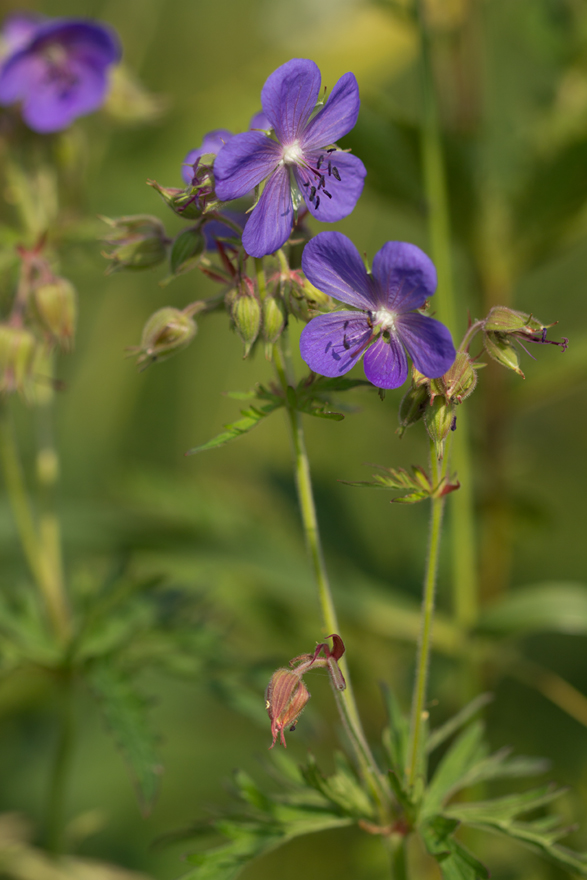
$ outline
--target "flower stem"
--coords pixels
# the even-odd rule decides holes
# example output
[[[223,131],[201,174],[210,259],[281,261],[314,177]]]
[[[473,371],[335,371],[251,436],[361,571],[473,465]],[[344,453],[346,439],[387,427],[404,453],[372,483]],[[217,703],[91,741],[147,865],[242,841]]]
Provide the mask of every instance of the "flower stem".
[[[455,334],[460,333],[453,280],[449,207],[438,110],[434,84],[431,53],[431,38],[428,26],[424,0],[419,0],[418,6],[421,40],[423,107],[422,141],[423,171],[427,198],[432,258],[437,268],[439,294],[436,299],[438,317]],[[468,419],[459,411],[458,428],[454,440],[453,461],[461,486],[451,502],[451,525],[453,604],[456,619],[463,629],[467,629],[474,624],[477,616],[478,584],[475,545],[473,500]]]
[[[0,461],[4,476],[7,493],[12,509],[17,529],[26,560],[45,602],[52,625],[59,638],[66,640],[70,630],[69,614],[64,593],[59,580],[55,575],[36,525],[27,492],[7,403],[3,401],[0,405]]]
[[[306,449],[301,412],[287,402],[287,412],[293,449],[297,492],[306,543],[317,585],[325,634],[338,633],[339,627],[328,578],[321,543],[312,486],[309,462]],[[347,686],[345,690],[336,692],[337,702],[342,719],[358,761],[361,772],[378,804],[382,819],[388,818],[390,798],[387,787],[370,751],[361,723],[346,662],[344,656],[340,662]],[[283,332],[279,344],[274,346],[274,361],[277,374],[287,401],[287,387],[296,387],[287,338],[287,331]]]
[[[73,750],[74,736],[74,719],[72,701],[72,682],[70,670],[66,670],[64,679],[59,682],[59,729],[50,778],[47,802],[46,827],[46,845],[48,850],[57,855],[63,852],[63,834],[67,786]]]
[[[433,618],[441,529],[445,497],[431,498],[431,512],[428,553],[423,595],[421,628],[418,649],[417,668],[412,701],[410,747],[408,765],[408,784],[413,789],[418,777],[421,751],[423,746],[422,737],[422,726],[425,716],[425,707]],[[440,475],[434,442],[430,440],[431,475],[433,485],[437,485],[446,474],[448,466],[450,437],[448,437]]]

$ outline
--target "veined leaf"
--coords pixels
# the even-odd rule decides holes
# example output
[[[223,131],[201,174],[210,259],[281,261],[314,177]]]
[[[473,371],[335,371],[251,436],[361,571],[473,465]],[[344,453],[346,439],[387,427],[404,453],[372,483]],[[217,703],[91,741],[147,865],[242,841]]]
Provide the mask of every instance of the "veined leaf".
[[[144,813],[148,813],[157,795],[162,768],[156,751],[157,739],[151,730],[147,715],[148,701],[134,689],[134,685],[121,671],[103,663],[93,665],[88,675],[90,686],[98,701],[108,728],[123,755],[136,786],[139,799]]]

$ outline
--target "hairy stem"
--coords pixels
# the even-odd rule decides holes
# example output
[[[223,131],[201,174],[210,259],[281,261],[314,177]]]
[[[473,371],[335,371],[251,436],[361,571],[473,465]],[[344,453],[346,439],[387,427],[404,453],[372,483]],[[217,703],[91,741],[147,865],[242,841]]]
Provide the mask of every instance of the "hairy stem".
[[[326,634],[339,633],[339,626],[323,555],[313,493],[309,462],[306,450],[301,412],[287,402],[286,406],[294,459],[297,493],[306,543],[317,585],[324,630]],[[340,662],[347,685],[346,689],[336,693],[339,710],[361,770],[362,774],[378,804],[382,820],[389,816],[389,793],[372,755],[363,731],[352,688],[347,665],[344,656]],[[296,387],[287,340],[287,331],[285,331],[278,345],[274,346],[274,361],[278,377],[286,398],[288,386]]]
[[[414,787],[418,777],[421,751],[423,746],[422,737],[422,726],[425,719],[425,708],[434,608],[437,572],[445,496],[431,499],[431,513],[428,552],[423,594],[421,628],[418,647],[416,676],[414,686],[412,702],[410,746],[408,762],[408,781],[410,788]],[[430,441],[431,474],[433,485],[437,485],[446,474],[448,466],[450,437],[446,443],[446,448],[440,475],[434,441]]]
[[[422,143],[423,169],[427,198],[432,258],[438,271],[438,294],[436,301],[438,317],[455,334],[460,333],[453,279],[449,206],[438,109],[435,92],[431,53],[431,41],[423,0],[419,0],[418,7],[421,33],[423,108]],[[462,487],[451,500],[451,521],[453,604],[456,620],[464,629],[469,628],[476,621],[478,590],[474,527],[474,518],[468,421],[460,412],[453,453],[453,463]]]

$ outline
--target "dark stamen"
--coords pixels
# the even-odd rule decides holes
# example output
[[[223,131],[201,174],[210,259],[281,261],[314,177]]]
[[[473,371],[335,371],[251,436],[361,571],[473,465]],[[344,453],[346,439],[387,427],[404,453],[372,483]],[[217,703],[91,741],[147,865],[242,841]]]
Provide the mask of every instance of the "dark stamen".
[[[316,187],[312,186],[310,192],[310,197],[309,195],[310,201],[312,201],[315,199],[316,195]]]
[[[309,182],[303,182],[303,186],[307,188],[310,185]]]
[[[315,205],[315,209],[318,209],[320,202],[320,198],[318,195],[316,198]]]
[[[325,188],[323,191],[326,196],[330,198],[332,198],[332,196]]]
[[[325,177],[321,175],[317,188],[318,192],[320,189],[325,187]]]
[[[337,148],[331,148],[325,151],[330,154],[331,153],[335,152]]]
[[[337,180],[340,181],[341,179],[340,173],[339,172],[336,166],[333,166],[332,169],[332,173]]]
[[[329,159],[328,164],[328,173],[330,177],[332,173],[332,163]]]
[[[321,167],[322,163],[324,159],[324,155],[322,154],[321,154],[317,162],[317,169],[319,170]]]

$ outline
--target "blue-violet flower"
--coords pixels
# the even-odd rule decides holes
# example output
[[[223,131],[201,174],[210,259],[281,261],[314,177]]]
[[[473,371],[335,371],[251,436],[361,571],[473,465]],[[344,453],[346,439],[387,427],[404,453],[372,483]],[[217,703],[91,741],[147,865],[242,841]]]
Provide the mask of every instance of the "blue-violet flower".
[[[120,59],[121,49],[117,36],[109,27],[86,20],[63,18],[42,21],[35,27],[33,18],[26,19],[22,16],[13,22],[8,20],[8,42],[15,49],[4,58],[0,71],[0,104],[8,105],[20,101],[22,105],[22,117],[30,128],[42,134],[66,129],[76,117],[93,112],[103,104],[108,86],[108,68]]]
[[[316,288],[359,311],[343,310],[317,316],[303,329],[300,342],[301,356],[312,370],[328,377],[337,377],[349,371],[364,353],[364,368],[367,379],[377,387],[387,389],[399,387],[405,382],[408,372],[407,351],[417,370],[430,378],[439,378],[451,367],[456,355],[450,333],[444,325],[418,311],[435,291],[437,282],[435,268],[429,257],[413,244],[401,242],[387,242],[373,258],[372,274],[368,273],[356,248],[347,237],[337,232],[322,232],[306,245],[302,257],[302,269],[309,280]]]
[[[312,60],[294,59],[281,66],[267,79],[261,94],[263,112],[273,131],[273,138],[258,130],[234,135],[219,152],[214,167],[217,197],[225,202],[240,197],[265,180],[265,186],[244,230],[243,246],[251,256],[261,257],[274,252],[286,242],[292,230],[295,210],[304,202],[314,217],[325,222],[339,221],[352,211],[362,191],[366,170],[358,158],[334,146],[334,142],[350,131],[356,123],[360,103],[357,83],[353,73],[347,73],[339,79],[324,106],[312,117],[319,97],[321,78],[317,65]]]

